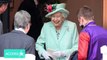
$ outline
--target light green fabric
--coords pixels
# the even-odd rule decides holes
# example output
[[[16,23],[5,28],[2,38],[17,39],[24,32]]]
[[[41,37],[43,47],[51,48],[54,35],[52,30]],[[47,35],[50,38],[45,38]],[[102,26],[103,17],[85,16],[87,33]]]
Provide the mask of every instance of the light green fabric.
[[[65,20],[63,24],[60,32],[59,38],[57,41],[57,37],[55,28],[52,23],[52,22],[45,23],[41,31],[41,33],[37,40],[36,44],[34,45],[36,45],[36,49],[39,53],[39,54],[42,59],[41,55],[45,50],[44,48],[44,44],[46,44],[46,51],[48,49],[50,49],[56,51],[63,51],[68,55],[69,55],[73,52],[78,49],[78,33],[76,24],[72,22]],[[59,58],[61,59],[56,59],[59,60],[65,60],[65,58]]]

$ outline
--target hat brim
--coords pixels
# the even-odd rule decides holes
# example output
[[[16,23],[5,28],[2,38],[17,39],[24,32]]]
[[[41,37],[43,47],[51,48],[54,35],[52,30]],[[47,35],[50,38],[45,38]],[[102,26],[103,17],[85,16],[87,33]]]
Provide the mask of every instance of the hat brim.
[[[55,11],[51,12],[46,15],[45,16],[45,17],[50,18],[50,16],[58,12],[61,12],[68,15],[69,13],[69,11],[65,9],[61,8],[57,9]]]

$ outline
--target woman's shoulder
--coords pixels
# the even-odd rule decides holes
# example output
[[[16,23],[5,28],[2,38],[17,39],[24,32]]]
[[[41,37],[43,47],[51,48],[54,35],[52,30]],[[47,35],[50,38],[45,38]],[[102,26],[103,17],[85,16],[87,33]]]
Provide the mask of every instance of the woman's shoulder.
[[[52,24],[50,20],[49,22],[45,22],[44,25],[48,25]]]
[[[45,22],[44,25],[44,27],[47,27],[52,26],[52,22]]]

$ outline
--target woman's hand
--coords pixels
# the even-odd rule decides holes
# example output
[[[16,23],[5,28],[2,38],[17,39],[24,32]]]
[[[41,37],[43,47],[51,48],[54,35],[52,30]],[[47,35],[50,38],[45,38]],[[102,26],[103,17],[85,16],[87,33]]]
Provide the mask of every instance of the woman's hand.
[[[52,55],[58,58],[61,57],[66,57],[66,53],[62,51],[55,51],[55,53],[54,51]]]
[[[42,53],[42,55],[45,59],[46,60],[51,60],[51,55],[46,51]]]

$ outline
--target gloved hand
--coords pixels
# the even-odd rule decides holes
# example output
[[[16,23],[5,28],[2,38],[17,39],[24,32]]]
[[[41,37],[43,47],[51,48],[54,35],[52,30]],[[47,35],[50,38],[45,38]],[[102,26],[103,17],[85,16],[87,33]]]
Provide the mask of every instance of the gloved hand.
[[[42,55],[45,59],[46,60],[51,60],[50,56],[51,58],[51,55],[46,51],[42,53]]]
[[[66,53],[62,51],[56,51],[52,53],[53,56],[57,58],[62,57],[66,57]]]

